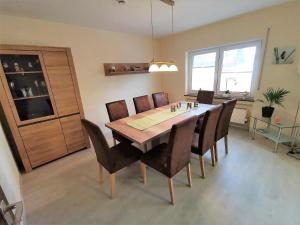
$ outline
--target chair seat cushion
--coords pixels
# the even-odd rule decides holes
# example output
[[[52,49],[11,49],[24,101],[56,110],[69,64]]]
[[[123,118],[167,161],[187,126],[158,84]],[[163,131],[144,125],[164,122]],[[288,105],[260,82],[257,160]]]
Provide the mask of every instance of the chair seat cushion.
[[[112,147],[109,151],[110,158],[111,162],[111,167],[109,170],[110,173],[114,173],[123,168],[139,160],[141,157],[143,153],[137,148],[128,143],[121,143],[117,145]]]
[[[132,142],[132,141],[121,135],[115,132],[113,132],[113,138],[120,142],[121,143],[127,143],[131,144]]]
[[[168,168],[167,160],[168,158],[167,154],[165,152],[167,149],[167,144],[163,143],[155,147],[148,152],[143,155],[141,159],[142,162],[151,167],[155,169],[165,175],[169,177],[170,177],[170,171]]]

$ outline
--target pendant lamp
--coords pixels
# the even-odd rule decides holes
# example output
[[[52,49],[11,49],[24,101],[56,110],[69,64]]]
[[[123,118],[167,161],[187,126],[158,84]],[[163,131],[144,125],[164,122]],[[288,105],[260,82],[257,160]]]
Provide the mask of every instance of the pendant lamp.
[[[153,58],[153,59],[150,63],[149,72],[171,72],[178,71],[178,69],[175,63],[171,61],[155,61],[154,56],[154,35],[153,16],[153,11],[152,0],[150,0],[151,16],[151,20],[152,38]],[[171,2],[172,12],[172,36],[173,34],[174,22],[173,9],[175,2],[176,1],[169,1]]]

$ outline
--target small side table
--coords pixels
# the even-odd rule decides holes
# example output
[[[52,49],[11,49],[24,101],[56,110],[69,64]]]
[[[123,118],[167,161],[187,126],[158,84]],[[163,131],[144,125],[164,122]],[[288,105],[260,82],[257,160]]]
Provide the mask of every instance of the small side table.
[[[252,139],[255,139],[255,134],[258,134],[263,136],[275,142],[274,152],[277,152],[279,143],[291,143],[291,145],[290,149],[293,150],[294,144],[295,146],[296,139],[298,135],[298,131],[300,126],[300,124],[295,124],[282,122],[280,123],[275,123],[275,121],[269,118],[266,118],[258,116],[250,116],[250,118],[254,120],[253,122],[253,126],[251,131],[252,135]],[[283,129],[292,129],[292,134],[289,136],[282,133]],[[266,126],[266,128],[261,128],[257,129],[257,123],[258,121],[264,123]],[[271,128],[276,128],[274,129]]]

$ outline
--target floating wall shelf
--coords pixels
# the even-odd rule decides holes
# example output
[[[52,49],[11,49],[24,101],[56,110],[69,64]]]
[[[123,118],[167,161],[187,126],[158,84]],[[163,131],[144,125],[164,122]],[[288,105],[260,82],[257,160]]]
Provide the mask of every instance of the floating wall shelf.
[[[149,63],[104,63],[105,76],[112,76],[134,74],[138,74],[149,73],[148,68],[149,70]]]

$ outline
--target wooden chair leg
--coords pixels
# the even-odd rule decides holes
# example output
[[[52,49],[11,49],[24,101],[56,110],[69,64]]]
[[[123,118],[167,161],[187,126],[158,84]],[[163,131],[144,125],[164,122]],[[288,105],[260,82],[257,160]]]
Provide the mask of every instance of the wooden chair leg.
[[[218,160],[218,153],[217,142],[216,142],[213,148],[214,148],[215,157],[215,161],[217,164]]]
[[[146,165],[145,164],[141,162],[140,164],[141,172],[144,185],[145,184],[147,183],[147,172]]]
[[[225,146],[225,153],[228,154],[228,136],[227,134],[224,138]]]
[[[173,182],[172,178],[170,178],[168,179],[169,187],[170,194],[171,200],[171,204],[173,204],[174,206],[175,202],[175,197],[174,193]]]
[[[213,168],[215,165],[215,157],[214,148],[213,146],[210,150],[211,154],[211,159]]]
[[[202,178],[205,178],[206,174],[205,176],[205,169],[203,156],[199,156],[200,167]]]
[[[100,163],[98,164],[99,170],[99,183],[102,184],[104,183],[103,171],[103,167]]]
[[[110,173],[110,178],[111,192],[111,199],[115,199],[116,195],[116,177],[115,173],[111,174]]]
[[[191,171],[191,167],[190,163],[189,163],[186,168],[187,168],[187,175],[189,186],[190,187],[192,187],[192,182]]]
[[[115,147],[117,144],[116,140],[117,139],[113,138],[113,143]]]

